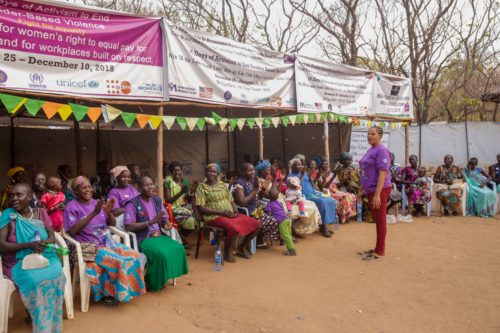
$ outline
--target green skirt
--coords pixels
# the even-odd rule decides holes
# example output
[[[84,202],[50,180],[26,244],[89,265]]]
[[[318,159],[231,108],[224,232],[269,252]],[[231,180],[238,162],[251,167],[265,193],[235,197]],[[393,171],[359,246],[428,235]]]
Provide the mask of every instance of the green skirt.
[[[146,283],[149,291],[158,291],[166,285],[169,279],[173,279],[188,273],[188,267],[185,249],[182,244],[166,236],[158,236],[160,237],[148,238],[141,242],[140,247],[141,252],[147,257],[147,273],[145,277]]]

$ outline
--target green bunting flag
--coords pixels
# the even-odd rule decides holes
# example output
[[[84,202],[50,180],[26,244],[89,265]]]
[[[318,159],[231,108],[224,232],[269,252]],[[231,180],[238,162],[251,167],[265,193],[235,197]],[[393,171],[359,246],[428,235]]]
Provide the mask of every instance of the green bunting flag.
[[[187,122],[186,118],[182,117],[176,117],[176,121],[179,125],[182,130],[185,130],[187,126]]]
[[[16,112],[27,100],[27,98],[25,98],[17,96],[4,94],[0,94],[0,99],[9,113],[12,114]]]
[[[33,99],[28,99],[24,104],[25,107],[29,114],[33,116],[36,116],[39,111],[45,102],[46,101],[42,101]]]
[[[233,118],[231,120],[230,118],[228,123],[232,131],[233,130],[234,130],[237,124],[238,120],[239,119]]]
[[[206,122],[205,118],[199,118],[196,124],[197,128],[201,131],[204,130]]]
[[[327,120],[328,120],[328,114],[324,112],[325,113],[321,113],[321,119],[323,122]]]
[[[290,121],[289,116],[282,116],[281,119],[281,123],[286,127],[288,125],[289,121]]]
[[[271,119],[268,117],[266,117],[265,119],[264,117],[263,124],[265,128],[269,128],[271,124]]]
[[[122,118],[127,127],[129,128],[131,127],[133,123],[136,118],[136,114],[134,113],[122,112],[121,115]]]
[[[314,123],[316,121],[316,117],[315,114],[312,113],[307,115],[308,119],[309,124],[310,123]]]
[[[211,115],[214,120],[215,120],[215,124],[218,124],[222,118],[222,117],[217,114],[218,113],[212,112]]]
[[[254,118],[247,118],[246,121],[247,124],[250,129],[252,129],[254,126],[256,122],[256,119]]]
[[[296,123],[298,124],[302,124],[304,121],[304,115],[302,114],[298,115],[297,115],[296,119]]]
[[[82,121],[85,116],[86,115],[89,108],[89,107],[82,105],[77,104],[69,103],[69,107],[70,106],[72,111],[75,118],[78,122]]]

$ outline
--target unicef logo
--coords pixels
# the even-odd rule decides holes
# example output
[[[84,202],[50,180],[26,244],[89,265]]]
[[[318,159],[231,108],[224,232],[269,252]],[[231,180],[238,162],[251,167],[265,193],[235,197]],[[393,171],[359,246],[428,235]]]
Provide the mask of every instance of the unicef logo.
[[[29,77],[31,82],[35,84],[42,84],[44,81],[44,76],[42,74],[36,73],[30,73]]]
[[[0,70],[0,83],[4,83],[8,80],[8,76],[4,71]]]
[[[99,83],[96,81],[92,81],[94,80],[88,82],[88,86],[91,88],[97,88],[99,87]]]
[[[231,100],[232,96],[231,92],[230,91],[226,91],[224,94],[224,99],[228,101]]]

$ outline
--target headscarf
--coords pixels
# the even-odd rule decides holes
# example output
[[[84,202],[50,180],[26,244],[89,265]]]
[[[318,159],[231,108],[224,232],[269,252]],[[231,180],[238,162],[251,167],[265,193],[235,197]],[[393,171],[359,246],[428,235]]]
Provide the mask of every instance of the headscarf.
[[[342,153],[341,153],[340,157],[340,161],[344,161],[349,158],[353,158],[353,154],[350,152],[344,152]]]
[[[215,167],[218,173],[222,172],[221,171],[220,165],[219,164],[214,162],[215,163],[211,163],[206,166],[206,169],[213,167]]]
[[[288,165],[289,167],[289,171],[291,174],[292,170],[292,166],[297,163],[299,162],[303,162],[299,159],[297,158],[293,158],[289,161]]]
[[[257,175],[259,175],[265,170],[271,167],[271,164],[269,160],[265,159],[263,160],[259,160],[256,165],[255,168],[257,172]]]
[[[299,178],[297,177],[290,177],[288,180],[289,184],[290,184],[296,187],[300,187],[301,183]]]
[[[25,172],[25,169],[22,167],[18,166],[16,167],[10,168],[7,172],[7,176],[12,179],[14,175],[18,173],[19,172]]]
[[[303,154],[298,154],[294,156],[293,159],[297,159],[302,161],[307,159],[305,157]]]
[[[117,166],[110,170],[111,175],[116,179],[123,171],[129,171],[129,169],[125,166]]]
[[[84,176],[79,176],[75,178],[71,181],[71,188],[72,192],[76,194],[76,192],[79,186],[86,181],[86,182],[90,183],[88,179]]]

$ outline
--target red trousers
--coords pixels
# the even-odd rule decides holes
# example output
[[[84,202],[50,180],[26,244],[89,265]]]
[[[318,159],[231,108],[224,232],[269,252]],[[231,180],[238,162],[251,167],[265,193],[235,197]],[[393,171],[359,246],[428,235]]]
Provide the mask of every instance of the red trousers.
[[[382,189],[380,196],[381,203],[380,208],[376,209],[372,206],[373,196],[374,198],[375,193],[367,193],[368,201],[371,213],[372,213],[376,224],[376,231],[377,235],[376,246],[374,250],[376,254],[383,256],[385,255],[385,240],[387,232],[386,216],[387,212],[387,203],[391,192],[391,188],[390,187]]]

